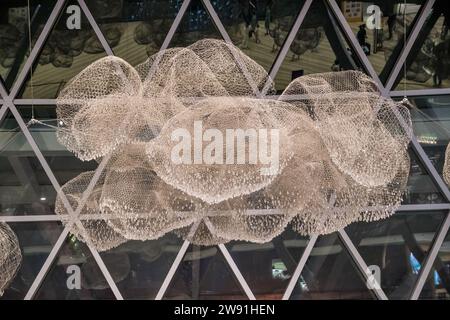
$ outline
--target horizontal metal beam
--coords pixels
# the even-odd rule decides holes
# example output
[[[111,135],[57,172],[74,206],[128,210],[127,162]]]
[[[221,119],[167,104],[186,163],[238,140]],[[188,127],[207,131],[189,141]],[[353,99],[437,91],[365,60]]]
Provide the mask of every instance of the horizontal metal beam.
[[[69,214],[61,215],[35,214],[37,215],[0,215],[0,222],[25,222],[48,221],[69,221],[71,216]],[[435,211],[446,210],[450,210],[450,203],[444,203],[440,204],[415,204],[401,205],[395,212],[409,213],[407,214],[428,213],[432,214]],[[82,214],[77,217],[82,221],[89,220],[125,219],[128,219],[128,216],[119,214]],[[281,212],[276,210],[269,209],[265,210],[249,210],[244,214],[251,215],[269,215],[284,214]],[[216,214],[212,213],[208,216],[221,216],[231,214],[231,212],[219,212]],[[140,216],[145,217],[149,215],[146,213],[140,213],[142,214],[133,215],[133,217],[138,217]],[[185,212],[179,212],[179,216],[185,216],[193,213]]]
[[[421,96],[425,96],[446,95],[450,95],[450,88],[440,89],[432,88],[434,89],[423,89],[417,90],[397,91],[392,91],[390,92],[390,96],[394,98],[397,97],[404,97],[405,95],[408,97]]]
[[[13,101],[16,106],[25,105],[36,105],[34,106],[43,105],[56,105],[56,99],[14,99],[14,101]]]
[[[443,203],[439,204],[409,204],[400,206],[396,211],[397,212],[409,212],[428,211],[449,210],[450,210],[450,203]]]
[[[45,43],[53,27],[56,23],[65,3],[65,0],[58,0],[55,5],[43,28],[41,33],[35,43],[33,47],[34,48],[30,48],[31,52],[17,77],[15,82],[11,90],[10,95],[12,98],[16,97],[20,89],[24,84],[29,72],[32,70],[33,65]]]
[[[25,297],[24,300],[29,300],[33,299],[49,271],[52,265],[63,245],[72,227],[72,223],[69,223],[64,229],[60,235],[58,239],[44,263],[38,274],[34,280]]]
[[[61,221],[66,221],[70,220],[70,215],[19,215],[15,216],[0,216],[0,222],[30,222]]]

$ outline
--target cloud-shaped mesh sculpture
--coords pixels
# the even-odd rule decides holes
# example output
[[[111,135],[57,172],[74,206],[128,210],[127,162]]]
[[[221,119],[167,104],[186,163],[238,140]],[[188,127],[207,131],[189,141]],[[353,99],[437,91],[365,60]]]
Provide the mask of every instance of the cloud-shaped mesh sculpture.
[[[81,230],[75,224],[70,231],[82,241],[90,241],[100,251],[105,251],[113,248],[127,241],[122,235],[114,231],[108,224],[107,220],[95,219],[89,219],[88,215],[96,215],[101,214],[99,207],[99,203],[106,174],[102,173],[92,192],[88,198],[80,213],[83,216],[87,218],[81,222],[85,230]],[[94,175],[95,171],[88,171],[79,175],[65,184],[62,189],[68,200],[71,207],[76,210],[81,203],[83,193],[87,188]],[[60,215],[69,214],[63,202],[61,197],[57,197],[55,204],[55,212]]]
[[[354,71],[348,71],[341,73],[329,73],[309,75],[298,78],[291,82],[281,96],[303,95],[307,98],[300,104],[307,110],[316,121],[318,129],[333,161],[341,171],[349,175],[360,184],[371,187],[383,185],[392,180],[397,172],[393,170],[402,160],[404,154],[391,151],[402,149],[408,144],[411,133],[411,121],[406,107],[401,107],[391,100],[381,98],[373,81],[364,74]],[[402,125],[394,112],[396,110],[407,126]]]
[[[73,230],[81,239],[89,238],[101,250],[107,250],[129,239],[144,240],[158,238],[171,231],[196,244],[209,245],[236,240],[266,242],[280,234],[290,222],[293,228],[303,235],[331,233],[355,221],[371,221],[392,215],[401,202],[409,171],[407,147],[411,133],[411,120],[407,109],[389,99],[383,98],[372,80],[360,72],[353,71],[308,75],[294,80],[278,99],[260,98],[258,93],[268,82],[269,93],[273,93],[273,84],[264,69],[235,47],[222,41],[205,39],[185,48],[174,48],[159,52],[135,68],[119,58],[109,57],[99,60],[86,68],[63,89],[57,100],[57,112],[60,122],[57,132],[58,140],[83,160],[100,159],[107,155],[111,157],[81,214],[98,214],[102,219],[83,219],[85,231]],[[63,189],[72,205],[77,206],[94,172],[87,172],[67,183]],[[58,215],[67,213],[59,198],[56,205]]]
[[[260,161],[256,161],[258,150],[249,150],[250,154],[255,156],[255,161],[248,161],[237,165],[239,155],[246,153],[238,149],[242,145],[233,137],[234,144],[230,146],[230,136],[235,134],[237,130],[243,130],[246,139],[258,139],[258,130],[263,130],[267,137],[272,129],[278,129],[278,165],[275,169],[281,171],[292,156],[292,142],[289,135],[294,128],[303,125],[297,122],[297,113],[290,110],[291,105],[277,100],[268,101],[259,99],[223,97],[216,97],[202,99],[190,108],[176,115],[166,123],[158,137],[149,142],[147,153],[150,160],[159,176],[173,186],[180,189],[209,203],[217,203],[243,194],[247,194],[260,189],[270,184],[277,175],[266,172],[271,169]],[[183,128],[181,134],[185,133],[188,137],[188,145],[195,148],[196,138],[200,135],[203,140],[207,130],[220,137],[220,141],[215,140],[214,150],[202,149],[199,159],[195,158],[195,149],[193,157],[185,152],[182,156],[187,156],[187,161],[173,165],[172,160],[174,152],[178,152],[177,147],[178,141],[173,139],[174,134],[179,128]],[[197,128],[200,132],[196,133]]]
[[[19,269],[22,260],[22,256],[18,240],[15,234],[8,225],[4,223],[0,223],[0,297],[3,295],[4,291],[9,285]]]

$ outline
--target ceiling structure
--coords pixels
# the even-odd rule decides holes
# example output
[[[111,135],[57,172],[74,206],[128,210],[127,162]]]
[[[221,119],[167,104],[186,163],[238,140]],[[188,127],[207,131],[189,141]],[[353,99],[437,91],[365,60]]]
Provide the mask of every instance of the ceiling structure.
[[[0,215],[0,222],[15,223],[32,223],[66,221],[65,226],[51,249],[49,254],[33,281],[24,298],[29,299],[36,298],[39,290],[56,260],[61,249],[65,244],[71,229],[74,225],[81,230],[92,219],[100,218],[92,215],[84,216],[80,214],[110,157],[105,156],[98,166],[89,185],[83,194],[79,207],[73,208],[61,190],[61,185],[48,161],[48,156],[30,129],[30,124],[25,121],[17,106],[34,106],[37,110],[38,106],[55,105],[55,99],[25,99],[20,97],[20,93],[28,80],[29,71],[33,68],[54,26],[67,4],[65,0],[57,0],[30,53],[9,90],[0,83],[1,106],[0,111],[0,120],[4,119],[9,112],[13,117],[30,147],[27,151],[34,154],[50,182],[62,199],[69,214],[59,216],[45,212],[33,215]],[[422,28],[437,1],[433,0],[425,1],[413,23],[409,35],[385,81],[382,81],[356,39],[354,32],[346,20],[336,0],[326,0],[325,3],[354,54],[365,72],[374,79],[385,97],[402,98],[405,93],[409,96],[440,95],[450,94],[450,89],[434,89],[399,91],[395,88],[403,66],[415,44]],[[410,299],[418,299],[425,284],[432,272],[442,246],[449,231],[450,223],[450,191],[433,164],[418,139],[414,136],[409,146],[443,198],[443,202],[434,204],[403,204],[398,211],[405,214],[444,212],[442,223],[439,224],[408,297]],[[344,250],[350,257],[368,286],[368,290],[378,299],[388,299],[389,295],[378,285],[370,286],[371,272],[359,249],[360,244],[354,243],[346,230],[342,229],[336,234]],[[314,0],[305,0],[270,70],[271,77],[275,79],[294,39],[306,18]],[[315,235],[306,240],[303,252],[297,261],[293,273],[281,298],[289,299],[293,294],[307,262],[320,238]],[[222,244],[216,248],[222,255],[245,296],[250,299],[256,299],[257,295],[252,291],[252,286],[230,253],[230,247]],[[164,299],[190,247],[189,241],[184,241],[176,254],[154,299]],[[115,281],[104,256],[99,254],[93,246],[88,245],[91,255],[104,277],[115,298],[121,299],[125,298]],[[85,0],[78,0],[79,5],[90,24],[107,55],[115,55]],[[192,0],[184,0],[163,41],[160,49],[167,49]],[[228,42],[233,42],[210,0],[202,0],[203,5],[223,39]],[[23,179],[27,179],[27,173],[23,172]],[[266,93],[262,90],[261,99]]]

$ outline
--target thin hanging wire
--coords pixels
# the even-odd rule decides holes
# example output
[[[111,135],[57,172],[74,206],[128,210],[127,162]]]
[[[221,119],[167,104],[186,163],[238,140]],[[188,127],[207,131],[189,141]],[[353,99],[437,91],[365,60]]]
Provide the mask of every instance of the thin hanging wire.
[[[430,121],[437,127],[445,133],[447,138],[450,138],[450,130],[445,127],[441,124],[441,121],[437,121],[424,112],[418,107],[414,104],[409,101],[407,94],[407,82],[406,84],[407,76],[407,59],[405,58],[403,65],[403,73],[404,71],[403,80],[403,98],[402,103],[408,107],[416,112],[426,120]],[[403,34],[404,48],[406,45],[407,38],[406,34],[407,32],[406,19],[406,8],[407,4],[406,0],[404,0],[403,17],[403,26],[404,30]]]
[[[450,136],[450,131],[446,128],[440,124],[440,122],[433,119],[428,115],[422,111],[416,106],[410,102],[407,96],[407,82],[406,84],[407,76],[407,59],[405,58],[403,65],[403,98],[402,103],[412,109],[423,117],[423,118],[432,122],[438,127],[446,133],[449,138]],[[404,47],[406,47],[407,36],[406,13],[406,8],[407,4],[406,0],[404,0],[403,7],[403,35]]]
[[[30,122],[28,123],[32,124],[36,122],[35,116],[34,103],[34,94],[33,73],[33,68],[31,65],[30,71],[30,75],[31,95],[31,100],[32,98],[31,107],[31,113],[32,113]],[[29,45],[30,55],[31,53],[32,46],[31,25],[31,9],[30,0],[27,0],[27,4],[28,8],[27,8],[28,28],[28,35]]]
[[[31,88],[30,86],[31,94],[31,117],[30,121],[26,125],[27,129],[32,125],[36,124],[40,124],[47,127],[53,128],[53,129],[58,127],[47,124],[42,121],[35,119],[34,93],[33,69],[31,66],[30,71],[30,82]],[[31,24],[31,9],[30,0],[27,0],[27,8],[28,36],[30,55],[31,53],[32,47]],[[0,145],[0,155],[4,152],[6,147],[10,145],[22,132],[17,132],[11,136],[7,141]],[[17,127],[8,131],[11,132],[17,131],[20,127]],[[54,121],[53,119],[48,121]]]
[[[404,48],[406,48],[406,43],[407,39],[406,32],[407,34],[406,19],[406,4],[407,6],[406,0],[404,0],[403,19],[403,24],[404,30],[403,34]],[[403,69],[404,69],[404,79],[403,83],[404,95],[404,99],[407,100],[406,87],[406,75],[407,77],[406,63],[407,59],[405,57]]]
[[[403,73],[404,71],[403,78],[403,98],[401,102],[404,105],[409,108],[412,108],[413,106],[409,101],[407,95],[406,83],[407,71],[407,61],[406,57],[403,64]],[[407,39],[407,29],[406,12],[407,4],[406,0],[404,0],[403,5],[403,47],[405,51]]]

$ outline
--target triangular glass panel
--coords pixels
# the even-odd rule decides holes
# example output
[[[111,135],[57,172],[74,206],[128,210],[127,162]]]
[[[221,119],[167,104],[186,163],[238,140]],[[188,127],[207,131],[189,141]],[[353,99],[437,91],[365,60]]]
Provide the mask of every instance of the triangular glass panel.
[[[226,261],[219,248],[215,246],[205,247],[190,245],[173,278],[173,279],[166,292],[164,298],[169,299],[220,300],[248,299],[243,291]]]
[[[446,95],[432,96],[409,97],[408,99],[414,107],[410,109],[414,132],[418,141],[421,145],[432,163],[442,177],[443,168],[445,160],[445,153],[450,140],[450,125],[447,120],[450,109],[450,96]]]
[[[56,135],[57,120],[56,109],[56,105],[40,105],[36,106],[24,105],[18,105],[17,108],[26,124],[30,121],[34,112],[34,119],[41,121],[40,123],[29,125],[28,127],[41,152],[42,152],[58,181],[61,185],[74,178],[80,173],[88,171],[95,170],[98,166],[98,162],[94,161],[82,161],[79,159],[63,145],[59,141]]]
[[[307,15],[302,23],[278,72],[275,77],[275,82],[277,91],[281,91],[294,79],[302,75],[343,70],[363,70],[362,64],[357,58],[356,54],[346,40],[339,28],[337,20],[335,19],[327,5],[322,1],[313,1]]]
[[[437,186],[414,151],[409,148],[410,164],[410,169],[406,192],[404,196],[402,204],[433,204],[445,202],[442,194]]]
[[[26,295],[53,247],[57,241],[63,229],[60,222],[21,222],[19,223],[8,223],[9,227],[13,230],[17,237],[19,242],[22,255],[22,261],[19,269],[13,280],[5,291],[1,299],[10,300],[22,300]]]
[[[408,37],[412,26],[425,1],[421,0],[417,1],[408,0],[399,2],[391,1],[361,1],[339,1],[340,8],[348,24],[351,28],[356,37],[358,42],[375,70],[379,75],[382,82],[386,81],[388,76],[392,70],[404,45],[404,20],[406,23],[406,36]]]
[[[433,300],[450,300],[450,232],[448,232],[446,237],[440,249],[433,266],[429,274],[422,290],[420,294],[419,299]],[[418,267],[420,268],[420,264]]]
[[[87,3],[89,9],[110,45],[115,55],[124,59],[134,66],[145,61],[150,56],[159,51],[174,20],[181,6],[182,1],[168,1],[164,0],[150,1],[122,1],[96,1]]]
[[[102,258],[107,254],[115,253],[124,257],[120,263],[128,266],[129,271],[128,276],[118,283],[119,289],[125,299],[154,300],[176,256],[181,247],[182,243],[181,239],[172,234],[168,234],[163,237],[156,240],[142,241],[129,241],[116,248],[110,250],[105,253],[101,253]],[[110,259],[104,259],[105,265],[112,274],[119,273],[117,269],[121,269],[124,267],[117,264],[117,261]]]
[[[19,127],[18,123],[9,110],[0,129],[0,160],[2,164],[0,171],[4,178],[0,180],[0,184],[5,191],[0,193],[2,206],[1,215],[32,214],[53,214],[56,197],[56,192],[34,151]],[[61,186],[82,172],[94,170],[98,165],[96,161],[83,162],[58,142],[55,132],[56,118],[54,106],[34,106],[35,118],[44,124],[28,124],[31,117],[31,106],[21,106],[17,107],[33,138],[58,182]]]
[[[408,299],[417,279],[420,266],[425,260],[438,230],[447,212],[435,211],[430,212],[399,212],[387,219],[369,223],[363,222],[351,224],[346,230],[360,254],[368,266],[373,266],[375,271],[379,268],[379,279],[382,289],[390,299]]]
[[[281,299],[298,264],[308,242],[307,237],[302,237],[289,228],[280,235],[268,243],[260,244],[238,241],[234,241],[226,245],[233,259],[238,267],[253,293],[258,300],[265,299]]]
[[[269,72],[295,21],[305,1],[240,1],[236,0],[228,1],[221,1],[213,0],[211,2],[215,10],[232,41],[241,50]]]
[[[15,79],[22,69],[24,64],[30,53],[30,43],[29,30],[31,30],[31,47],[33,48],[37,39],[41,34],[42,30],[57,2],[56,0],[30,0],[30,19],[31,25],[28,24],[28,7],[26,1],[10,1],[2,3],[2,8],[0,16],[0,74],[7,88],[10,89],[14,83]]]
[[[191,0],[191,1],[170,42],[169,47],[185,47],[199,40],[208,38],[223,39],[214,22],[203,4],[202,0]],[[181,7],[181,0],[179,4]]]
[[[21,89],[18,96],[25,98],[56,98],[61,89],[75,76],[87,66],[100,58],[106,56],[106,52],[88,20],[79,6],[77,1],[73,0],[68,0],[65,5],[61,15],[51,31],[35,63],[32,81],[29,73],[26,83]],[[117,35],[111,31],[111,41],[116,41]]]
[[[419,32],[406,60],[406,80],[404,67],[403,66],[393,86],[397,90],[412,90],[434,88],[450,88],[450,76],[449,67],[450,63],[449,56],[450,37],[446,23],[450,17],[448,1],[441,0],[437,0],[434,4],[431,12],[421,27]]]
[[[374,299],[374,295],[368,288],[365,280],[362,275],[358,270],[344,246],[339,239],[336,233],[319,237],[309,257],[290,297],[291,300],[326,299]]]
[[[42,300],[113,300],[115,297],[98,265],[87,246],[71,234],[64,243],[47,275],[46,276],[36,294],[35,299]],[[115,271],[120,270],[120,272],[110,274],[115,282],[121,282],[129,273],[129,268],[123,265],[127,262],[122,260],[122,256],[113,253],[103,255],[102,259],[114,261],[118,265]]]

